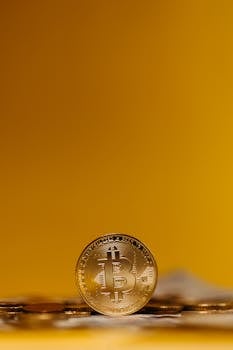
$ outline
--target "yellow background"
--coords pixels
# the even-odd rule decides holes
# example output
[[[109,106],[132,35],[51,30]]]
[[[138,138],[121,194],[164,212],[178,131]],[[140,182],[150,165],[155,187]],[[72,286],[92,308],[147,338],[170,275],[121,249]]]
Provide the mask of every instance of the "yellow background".
[[[77,258],[84,246],[101,233],[122,232],[134,235],[145,242],[154,253],[161,273],[182,267],[213,283],[232,287],[233,200],[233,1],[196,0],[184,1],[153,0],[39,1],[13,0],[0,2],[1,53],[0,130],[1,157],[0,188],[1,296],[34,293],[55,295],[76,293],[74,278],[74,268]]]

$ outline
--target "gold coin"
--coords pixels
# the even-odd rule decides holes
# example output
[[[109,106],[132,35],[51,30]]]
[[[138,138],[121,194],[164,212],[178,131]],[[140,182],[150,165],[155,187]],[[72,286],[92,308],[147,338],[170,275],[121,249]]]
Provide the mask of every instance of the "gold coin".
[[[80,294],[89,306],[98,312],[107,315],[125,315],[133,313],[139,310],[148,302],[152,295],[156,285],[158,272],[156,263],[152,255],[146,246],[136,238],[123,234],[115,233],[111,233],[98,238],[89,244],[84,250],[78,260],[76,267],[76,279]]]
[[[183,305],[177,303],[171,302],[168,300],[153,300],[153,299],[147,304],[146,304],[142,311],[146,313],[147,314],[156,314],[160,315],[167,314],[179,314],[183,309]]]
[[[231,299],[225,299],[221,300],[217,299],[216,300],[198,301],[194,303],[185,304],[184,307],[184,311],[210,312],[213,311],[222,311],[233,310],[233,300]]]
[[[43,303],[36,303],[28,304],[23,307],[23,311],[25,312],[32,313],[49,313],[62,312],[64,309],[64,305],[60,303],[52,302],[45,302]]]
[[[86,304],[82,303],[83,304],[69,304],[65,305],[64,314],[72,317],[72,316],[74,317],[79,316],[77,317],[84,316],[89,316],[91,315],[91,311],[90,307]]]
[[[10,311],[14,312],[18,311],[22,311],[22,309],[24,305],[23,303],[11,302],[1,302],[0,300],[0,311]]]

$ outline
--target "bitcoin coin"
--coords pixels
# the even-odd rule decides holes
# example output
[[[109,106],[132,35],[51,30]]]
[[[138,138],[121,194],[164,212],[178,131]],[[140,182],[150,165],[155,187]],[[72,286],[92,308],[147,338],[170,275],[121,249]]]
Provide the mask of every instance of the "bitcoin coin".
[[[124,234],[114,233],[99,237],[88,245],[84,250],[78,260],[76,267],[76,280],[79,291],[86,303],[97,312],[107,315],[114,316],[131,314],[139,310],[148,302],[152,295],[156,285],[158,272],[156,263],[151,253],[142,242],[135,238]]]

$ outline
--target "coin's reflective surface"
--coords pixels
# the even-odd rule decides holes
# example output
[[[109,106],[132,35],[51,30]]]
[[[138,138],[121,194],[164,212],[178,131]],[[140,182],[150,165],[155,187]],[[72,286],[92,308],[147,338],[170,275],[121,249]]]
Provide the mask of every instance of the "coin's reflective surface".
[[[143,307],[151,297],[155,287],[157,279],[157,265],[152,255],[145,245],[135,238],[123,234],[113,233],[98,238],[87,246],[82,253],[77,263],[76,272],[77,285],[83,298],[94,310],[107,315],[124,315],[134,313]]]
[[[42,303],[36,303],[28,304],[23,307],[23,311],[25,312],[34,313],[48,313],[61,312],[64,310],[64,306],[62,303],[52,302],[44,302]]]

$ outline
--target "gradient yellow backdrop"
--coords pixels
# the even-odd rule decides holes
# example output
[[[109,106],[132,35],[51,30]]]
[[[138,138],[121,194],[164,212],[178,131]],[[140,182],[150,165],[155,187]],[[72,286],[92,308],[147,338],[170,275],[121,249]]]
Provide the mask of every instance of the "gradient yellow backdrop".
[[[37,1],[13,0],[0,3],[1,52],[0,131],[1,157],[0,187],[1,193],[0,223],[1,241],[0,267],[1,271],[1,296],[29,293],[39,293],[52,295],[75,294],[74,269],[77,257],[87,243],[101,233],[120,232],[132,234],[144,241],[156,256],[160,273],[182,267],[213,283],[233,287],[232,258],[233,226],[233,1],[191,0],[187,1],[159,0]]]

